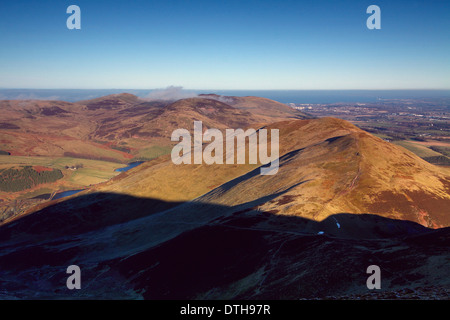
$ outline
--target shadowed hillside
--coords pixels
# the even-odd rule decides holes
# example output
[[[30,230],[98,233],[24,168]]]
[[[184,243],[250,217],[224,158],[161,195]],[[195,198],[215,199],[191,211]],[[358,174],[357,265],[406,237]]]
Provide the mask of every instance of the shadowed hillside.
[[[230,207],[200,203],[167,203],[162,201],[111,194],[92,194],[66,201],[0,227],[1,251],[0,258],[2,298],[46,298],[197,299],[267,299],[338,298],[345,295],[366,295],[372,292],[366,288],[366,267],[372,264],[379,265],[382,271],[382,293],[428,291],[428,298],[443,298],[442,293],[448,292],[448,253],[449,229],[430,230],[417,224],[370,215],[335,215],[324,221],[318,222],[298,217],[281,216],[258,210],[242,210],[241,206]],[[69,291],[65,286],[66,267],[72,264],[79,265],[82,271],[82,290]],[[359,226],[358,232],[339,235],[339,229],[345,229],[353,224]],[[413,297],[409,295],[396,295],[400,298]],[[335,219],[341,223],[338,228]]]

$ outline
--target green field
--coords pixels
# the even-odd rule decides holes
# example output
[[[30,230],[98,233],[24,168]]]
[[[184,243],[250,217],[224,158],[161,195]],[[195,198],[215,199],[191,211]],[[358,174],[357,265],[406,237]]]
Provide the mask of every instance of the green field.
[[[133,160],[140,160],[138,159],[146,160],[150,160],[158,157],[163,155],[170,154],[172,147],[168,146],[150,146],[152,147],[145,148],[139,151],[138,153]]]
[[[392,137],[388,135],[379,133],[374,134],[376,133],[373,134],[373,135],[382,139],[392,140]]]
[[[443,155],[425,146],[417,144],[412,141],[394,141],[393,143],[397,145],[401,146],[416,154],[418,156],[422,158],[438,156],[439,156]]]
[[[430,146],[430,150],[431,148],[432,150],[440,153],[448,157],[450,157],[450,147],[438,146]]]
[[[16,199],[28,199],[36,197],[40,195],[46,194],[50,194],[55,191],[51,189],[46,187],[44,187],[39,189],[23,194]]]
[[[64,172],[64,180],[73,184],[81,186],[87,186],[105,181],[119,174],[114,170],[122,167],[125,165],[106,161],[96,160],[91,160],[67,157],[58,158],[44,157],[9,156],[1,156],[0,158],[0,168],[4,168],[22,166],[42,166],[50,168],[59,169]],[[70,170],[66,169],[66,166],[70,167],[78,164],[82,164],[83,168],[76,170]]]

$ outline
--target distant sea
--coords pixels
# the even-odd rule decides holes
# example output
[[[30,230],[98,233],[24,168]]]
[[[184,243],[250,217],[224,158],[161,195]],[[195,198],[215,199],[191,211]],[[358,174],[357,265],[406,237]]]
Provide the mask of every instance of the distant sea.
[[[186,90],[181,91],[182,95],[186,96],[204,93],[207,94],[212,93],[220,95],[233,96],[257,96],[272,99],[284,103],[336,103],[341,102],[354,103],[359,102],[364,103],[377,101],[381,99],[431,99],[450,98],[450,90]],[[61,100],[70,102],[91,99],[111,94],[124,93],[124,92],[134,94],[140,97],[145,97],[154,91],[161,90],[109,89],[23,89],[0,89],[0,100],[27,99],[54,100]]]

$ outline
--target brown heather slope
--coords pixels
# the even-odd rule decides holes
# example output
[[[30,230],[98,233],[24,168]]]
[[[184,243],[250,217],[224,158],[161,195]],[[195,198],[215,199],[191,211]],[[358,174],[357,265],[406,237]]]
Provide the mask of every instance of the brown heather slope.
[[[241,98],[229,97],[230,101],[240,101],[234,106],[212,99],[202,98],[194,98],[172,101],[144,100],[130,94],[123,93],[72,103],[57,101],[25,100],[8,100],[0,101],[0,150],[7,151],[14,155],[41,156],[63,156],[65,152],[78,157],[99,158],[104,154],[104,158],[124,162],[134,156],[139,157],[141,149],[153,146],[167,146],[171,144],[170,137],[173,130],[180,128],[192,128],[194,120],[202,120],[207,127],[220,128],[230,127],[235,128],[295,118],[305,118],[305,115],[280,103],[267,99],[248,97]],[[121,149],[128,150],[129,156],[120,151]],[[247,104],[252,108],[241,107]],[[265,110],[262,115],[258,110]],[[100,154],[93,149],[101,150]]]
[[[228,104],[238,109],[244,110],[256,115],[272,119],[273,122],[286,120],[286,117],[300,119],[307,119],[311,117],[304,114],[295,109],[291,108],[285,104],[275,101],[270,99],[252,96],[239,97],[233,96],[221,96],[213,94],[203,94],[199,96],[201,97],[218,100]]]
[[[137,135],[141,135],[159,138],[163,138],[166,143],[170,142],[170,138],[173,131],[180,128],[188,129],[189,131],[193,131],[193,121],[202,121],[204,129],[209,128],[225,129],[226,128],[244,128],[254,124],[260,124],[270,122],[270,119],[254,115],[251,113],[237,109],[217,100],[201,98],[189,98],[176,101],[163,108],[161,113],[156,117],[146,117]]]
[[[334,214],[345,213],[368,213],[394,219],[414,221],[428,227],[436,228],[450,225],[448,210],[450,203],[450,178],[447,172],[438,167],[428,163],[407,150],[379,139],[345,121],[332,118],[323,118],[311,120],[292,120],[272,124],[266,127],[280,129],[280,168],[277,174],[263,177],[256,165],[173,165],[169,156],[148,162],[116,177],[110,181],[96,187],[91,191],[122,193],[134,196],[152,198],[168,201],[184,201],[196,198],[196,202],[203,202],[231,207],[242,206],[244,210],[250,208],[278,214],[299,216],[317,221],[321,221]]]
[[[238,177],[256,168],[257,165],[246,164],[242,165],[235,164],[231,165],[175,165],[170,161],[170,156],[166,156],[145,163],[95,188],[95,191],[125,193],[129,195],[154,198],[166,201],[186,201],[198,197],[230,180]],[[280,155],[295,149],[307,146],[333,137],[337,134],[343,134],[348,133],[348,128],[357,129],[350,124],[338,119],[325,121],[319,119],[311,120],[279,122],[276,126],[280,128]],[[287,126],[291,122],[294,126]]]
[[[118,162],[127,162],[130,157],[125,153],[108,147],[98,143],[92,136],[102,119],[96,116],[83,105],[58,101],[18,100],[0,101],[0,108],[3,112],[0,116],[0,122],[5,122],[15,126],[11,127],[0,126],[0,149],[9,151],[13,155],[36,156],[48,156],[52,157],[73,156],[97,159],[106,159]]]
[[[286,149],[286,153],[280,159],[280,168],[277,174],[272,176],[250,175],[246,178],[230,182],[201,197],[197,201],[207,201],[212,203],[230,206],[254,202],[259,210],[278,214],[299,216],[318,221],[324,220],[331,215],[341,213],[365,213],[374,214],[393,219],[413,221],[431,228],[445,227],[450,225],[450,217],[448,210],[450,203],[450,177],[440,168],[430,164],[410,152],[375,137],[341,120],[327,118],[310,121],[321,123],[325,126],[347,126],[347,132],[343,133],[341,128],[333,137],[325,136],[319,142],[315,141],[306,146],[298,144]],[[289,130],[299,125],[295,122],[289,122],[280,129],[280,135],[286,134],[291,140],[294,136],[299,140],[306,136],[303,132],[313,130],[308,125],[294,131]],[[259,201],[273,194],[278,196],[268,201]],[[280,138],[282,146],[288,139]],[[269,128],[279,126],[273,123]]]
[[[204,121],[205,126],[212,128],[229,128],[246,127],[250,125],[267,123],[294,118],[306,118],[306,115],[283,104],[272,100],[254,97],[223,97],[227,103],[211,98],[207,95],[201,95],[196,98],[189,98],[171,101],[165,100],[144,100],[130,94],[117,94],[79,102],[78,104],[83,105],[101,121],[92,136],[100,139],[113,140],[122,140],[126,138],[138,138],[167,145],[167,139],[176,128],[192,128],[194,120]]]
[[[212,99],[204,97],[182,99],[172,102],[161,102],[155,101],[147,103],[166,103],[166,105],[143,117],[136,127],[127,131],[131,136],[142,138],[156,142],[160,145],[167,145],[173,131],[180,128],[184,128],[191,131],[193,128],[193,120],[202,121],[204,128],[215,128],[219,129],[232,128],[245,128],[270,123],[277,121],[298,118],[306,118],[307,116],[283,104],[268,99],[248,97],[241,98],[231,97],[226,97],[228,101],[239,101],[239,103],[228,104],[216,99]],[[117,124],[122,128],[126,128],[127,124],[123,121]],[[250,108],[242,107],[245,103],[253,106]],[[259,111],[264,109],[264,113]]]
[[[87,109],[91,110],[104,109],[108,110],[126,107],[130,107],[139,104],[143,103],[143,100],[132,94],[124,93],[119,94],[113,94],[92,99],[78,101],[77,104],[83,105],[87,107]]]

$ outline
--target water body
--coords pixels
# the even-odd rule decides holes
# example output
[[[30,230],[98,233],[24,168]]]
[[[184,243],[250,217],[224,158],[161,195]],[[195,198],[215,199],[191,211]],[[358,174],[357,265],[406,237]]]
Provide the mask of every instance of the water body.
[[[139,161],[130,163],[125,167],[116,169],[115,171],[120,172],[125,172],[135,167],[136,167],[144,162],[145,161]]]
[[[83,191],[85,189],[81,189],[77,190],[70,190],[57,193],[52,199],[53,200],[62,198],[70,196],[79,192]],[[48,193],[44,194],[42,194],[38,196],[33,197],[32,199],[50,200],[52,194]]]
[[[450,98],[450,90],[185,90],[193,94],[210,93],[228,96],[257,96],[272,99],[284,103],[332,103],[345,102],[349,103],[362,102],[374,102],[380,99],[411,99]],[[124,93],[124,92],[136,95],[140,97],[144,97],[156,90],[115,89],[105,90],[86,89],[0,89],[0,100],[13,99],[31,99],[54,100],[61,100],[71,102],[95,98],[111,94]]]
[[[79,190],[71,190],[65,191],[58,193],[54,196],[52,200],[54,200],[70,196],[80,192],[84,190],[85,189],[81,189]]]
[[[322,104],[337,103],[341,102],[346,103],[354,103],[358,102],[365,103],[375,102],[381,99],[423,99],[450,98],[450,90],[233,90],[218,90],[212,93],[233,96],[256,96],[271,99],[283,103],[301,103]]]

